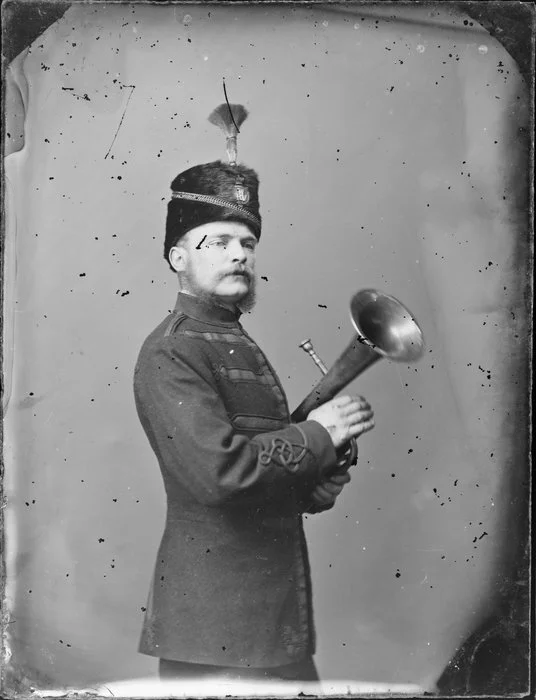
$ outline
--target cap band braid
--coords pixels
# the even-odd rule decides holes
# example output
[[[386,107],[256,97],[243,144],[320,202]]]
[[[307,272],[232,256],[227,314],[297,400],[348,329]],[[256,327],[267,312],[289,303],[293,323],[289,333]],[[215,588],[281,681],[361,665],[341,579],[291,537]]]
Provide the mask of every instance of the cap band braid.
[[[245,217],[260,227],[261,223],[260,219],[244,207],[241,205],[217,196],[177,191],[172,191],[171,197],[174,199],[182,199],[203,202],[219,206],[237,211]]]

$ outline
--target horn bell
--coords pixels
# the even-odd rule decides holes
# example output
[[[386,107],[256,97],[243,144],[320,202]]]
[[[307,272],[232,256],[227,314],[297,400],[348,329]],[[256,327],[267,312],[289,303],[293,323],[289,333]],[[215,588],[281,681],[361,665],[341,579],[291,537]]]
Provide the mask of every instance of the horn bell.
[[[412,363],[416,361],[423,355],[425,347],[422,331],[407,308],[396,298],[371,289],[358,291],[352,298],[350,304],[350,315],[352,323],[362,341],[382,356],[393,361]]]

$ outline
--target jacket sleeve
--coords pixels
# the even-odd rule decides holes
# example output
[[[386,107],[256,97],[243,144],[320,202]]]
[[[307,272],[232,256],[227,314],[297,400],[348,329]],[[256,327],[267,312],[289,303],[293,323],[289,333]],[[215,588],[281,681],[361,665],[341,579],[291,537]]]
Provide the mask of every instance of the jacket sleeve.
[[[324,512],[333,508],[335,504],[336,499],[332,502],[328,504],[323,505],[319,505],[314,502],[310,497],[311,496],[307,496],[303,504],[303,512],[310,514],[316,514]],[[329,470],[329,476],[336,474],[340,474],[344,473],[348,471],[349,466],[345,466],[341,467],[337,467]],[[354,466],[357,462],[352,463]]]
[[[336,463],[336,454],[329,433],[317,421],[307,421],[249,438],[237,432],[229,419],[211,368],[197,347],[185,352],[172,336],[164,338],[158,350],[137,363],[135,374],[135,395],[138,415],[161,465],[184,485],[199,502],[215,506],[235,501],[240,504],[272,497],[286,489],[297,489],[302,496],[309,493],[325,472]]]

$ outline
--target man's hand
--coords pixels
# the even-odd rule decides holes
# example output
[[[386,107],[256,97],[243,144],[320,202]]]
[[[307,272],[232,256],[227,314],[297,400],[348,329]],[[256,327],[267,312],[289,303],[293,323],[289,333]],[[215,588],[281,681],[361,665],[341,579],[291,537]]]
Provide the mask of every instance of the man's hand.
[[[354,437],[356,438],[374,427],[373,411],[364,397],[353,397],[345,395],[332,399],[309,413],[307,420],[314,420],[321,424],[329,433],[335,448],[339,447]]]
[[[340,472],[330,476],[330,477],[316,486],[311,495],[312,501],[318,506],[325,506],[332,505],[342,490],[345,484],[349,482],[351,478],[350,474],[347,472]]]

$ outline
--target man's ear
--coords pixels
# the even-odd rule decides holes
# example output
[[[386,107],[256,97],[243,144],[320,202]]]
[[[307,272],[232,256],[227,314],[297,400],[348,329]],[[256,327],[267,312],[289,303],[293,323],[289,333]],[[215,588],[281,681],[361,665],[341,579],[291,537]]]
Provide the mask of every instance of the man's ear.
[[[188,253],[185,247],[179,244],[171,248],[168,255],[169,261],[171,265],[176,272],[182,272],[186,269],[187,257]]]

